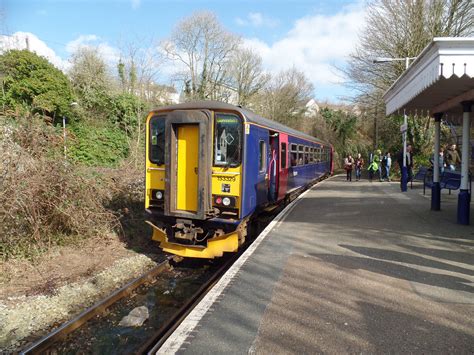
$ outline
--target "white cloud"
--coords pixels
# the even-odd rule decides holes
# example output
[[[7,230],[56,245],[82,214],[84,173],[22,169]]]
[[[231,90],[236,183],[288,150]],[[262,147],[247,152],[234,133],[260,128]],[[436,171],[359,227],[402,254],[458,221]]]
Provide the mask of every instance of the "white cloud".
[[[58,68],[64,71],[69,68],[70,64],[57,55],[53,49],[49,48],[47,44],[41,40],[35,35],[31,33],[25,32],[17,32],[10,36],[0,35],[0,52],[13,49],[27,49],[27,41],[30,50],[35,53],[46,58],[54,65]]]
[[[141,2],[141,0],[131,0],[132,9],[136,10],[139,6],[140,8]]]
[[[304,17],[296,21],[292,29],[281,39],[270,45],[258,39],[254,38],[244,40],[245,45],[261,55],[265,69],[275,72],[293,67],[305,72],[308,77],[313,83],[317,91],[319,85],[340,83],[343,79],[337,75],[333,65],[343,63],[354,49],[358,39],[358,33],[365,21],[365,12],[362,4],[342,9],[339,13],[332,15],[317,15]]]
[[[243,19],[239,17],[235,19],[236,23],[240,26],[266,27],[268,27],[272,28],[277,26],[278,24],[278,20],[265,16],[258,12],[250,12],[247,16],[247,18]]]
[[[80,48],[92,48],[97,50],[107,63],[115,63],[119,61],[120,55],[118,48],[113,47],[106,42],[102,41],[98,36],[91,34],[89,35],[81,35],[74,40],[67,43],[66,48],[67,52],[71,54]]]

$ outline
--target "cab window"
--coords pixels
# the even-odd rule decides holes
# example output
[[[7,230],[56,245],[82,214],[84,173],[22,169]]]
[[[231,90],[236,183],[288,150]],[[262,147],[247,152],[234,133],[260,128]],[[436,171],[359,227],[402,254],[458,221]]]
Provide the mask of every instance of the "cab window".
[[[226,166],[235,167],[241,164],[241,156],[242,146],[241,142],[242,138],[242,124],[241,120],[237,115],[221,113],[216,113],[215,117],[214,138],[214,166]]]
[[[159,165],[164,165],[165,134],[165,116],[155,116],[150,119],[149,128],[149,160],[153,163]]]

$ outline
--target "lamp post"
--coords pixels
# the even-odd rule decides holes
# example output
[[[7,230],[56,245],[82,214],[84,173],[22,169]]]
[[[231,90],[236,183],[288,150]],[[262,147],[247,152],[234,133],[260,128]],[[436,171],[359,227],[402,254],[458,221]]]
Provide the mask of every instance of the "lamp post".
[[[403,152],[403,165],[401,168],[401,191],[406,193],[407,189],[408,177],[408,172],[406,159],[407,147],[407,130],[408,126],[406,114],[404,110],[404,122],[400,129],[402,134]],[[416,57],[393,58],[381,57],[373,59],[373,63],[383,63],[395,61],[405,61],[405,70],[409,68],[410,60],[416,59]]]

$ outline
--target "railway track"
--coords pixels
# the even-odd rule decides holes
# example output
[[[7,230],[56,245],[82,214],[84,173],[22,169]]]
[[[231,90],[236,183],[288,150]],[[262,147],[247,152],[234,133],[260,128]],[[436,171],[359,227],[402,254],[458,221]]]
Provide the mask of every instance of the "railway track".
[[[140,277],[134,280],[104,299],[53,331],[24,350],[20,354],[54,353],[55,354],[81,352],[85,350],[81,347],[86,344],[82,341],[82,334],[71,333],[79,330],[90,320],[105,313],[119,301],[132,294],[141,286],[156,279],[163,271],[171,269],[171,263],[179,261],[177,257],[169,257],[157,266]],[[127,340],[127,347],[121,348],[122,344],[109,344],[110,347],[115,347],[116,351],[108,349],[110,353],[123,353],[154,354],[207,293],[227,270],[235,262],[251,243],[247,242],[238,253],[225,256],[218,261],[218,266],[199,286],[191,296],[187,296],[172,313],[159,322],[158,327],[156,322],[149,327],[149,331],[139,339],[135,339],[136,347],[132,347]],[[282,205],[267,214],[263,214],[252,234],[256,237],[284,206]],[[72,338],[76,337],[76,345],[71,346],[57,345],[64,342],[68,336]],[[105,348],[91,350],[91,352],[103,352]],[[163,294],[162,288],[156,294]],[[151,314],[147,323],[153,320]],[[163,308],[158,302],[157,307]],[[178,277],[174,282],[179,282]]]
[[[20,354],[69,353],[76,351],[81,353],[82,347],[87,343],[86,339],[82,339],[82,334],[73,332],[82,330],[81,327],[87,328],[87,321],[102,322],[94,317],[100,317],[117,303],[131,295],[141,286],[152,281],[164,271],[171,269],[171,263],[178,261],[175,257],[169,257],[153,269],[129,283],[106,298],[102,300],[83,312],[73,319],[65,323],[47,335],[20,352]],[[111,353],[127,353],[131,352],[139,354],[154,353],[163,343],[195,306],[206,294],[238,257],[240,253],[228,256],[220,262],[217,270],[213,271],[210,276],[190,297],[186,297],[185,301],[181,303],[177,311],[175,311],[168,317],[157,327],[147,334],[146,339],[137,341],[139,345],[132,349],[129,347],[122,349],[118,349]],[[72,342],[78,343],[74,345],[68,345]],[[158,293],[164,293],[161,288]],[[95,333],[93,331],[85,333]]]
[[[130,294],[140,286],[153,280],[157,275],[170,266],[170,262],[174,257],[169,257],[151,270],[130,282],[104,299],[95,304],[58,328],[19,353],[22,354],[33,354],[44,353],[55,343],[83,325],[92,318],[103,313],[106,309],[118,301]]]

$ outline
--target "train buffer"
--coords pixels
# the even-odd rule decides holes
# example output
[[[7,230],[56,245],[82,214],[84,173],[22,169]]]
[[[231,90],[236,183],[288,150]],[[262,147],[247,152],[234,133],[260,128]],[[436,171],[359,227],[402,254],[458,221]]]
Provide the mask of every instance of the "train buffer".
[[[430,211],[429,197],[424,197],[420,188],[401,193],[398,182],[369,183],[364,181],[347,183],[345,177],[337,176],[318,184],[303,195],[270,225],[184,321],[162,347],[160,353],[257,353],[474,353],[474,228],[456,224],[456,196],[443,194],[443,211]]]

